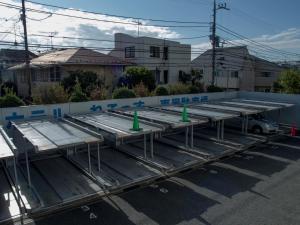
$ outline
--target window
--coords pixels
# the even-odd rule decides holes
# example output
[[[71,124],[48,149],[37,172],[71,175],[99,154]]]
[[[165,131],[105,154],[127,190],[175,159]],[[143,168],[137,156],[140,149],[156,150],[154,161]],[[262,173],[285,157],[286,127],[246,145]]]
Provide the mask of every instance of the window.
[[[231,71],[231,77],[236,78],[240,77],[239,76],[239,71]]]
[[[168,49],[169,51],[168,47],[164,47],[163,55],[163,59],[166,60],[168,60],[168,54],[169,53]]]
[[[159,47],[151,46],[150,47],[150,57],[156,58],[160,58],[160,48]]]
[[[271,72],[261,72],[261,77],[271,77]]]
[[[50,81],[53,82],[57,82],[61,80],[61,68],[59,67],[50,67]]]
[[[135,58],[135,47],[133,46],[129,47],[125,47],[125,58]]]
[[[28,81],[26,76],[25,71],[22,71],[20,75],[20,79],[21,83],[27,83]]]
[[[168,70],[164,70],[164,84],[168,84],[168,78],[169,74]]]

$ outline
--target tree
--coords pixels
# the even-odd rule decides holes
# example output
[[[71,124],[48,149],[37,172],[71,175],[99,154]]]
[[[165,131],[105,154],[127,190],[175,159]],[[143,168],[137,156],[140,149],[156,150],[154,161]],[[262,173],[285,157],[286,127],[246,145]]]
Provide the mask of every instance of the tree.
[[[180,71],[179,73],[179,77],[178,77],[180,82],[184,84],[187,84],[191,82],[192,78],[191,74],[188,74],[183,71]]]
[[[126,71],[126,76],[129,83],[129,88],[132,88],[137,85],[141,83],[141,82],[147,87],[149,91],[153,91],[154,90],[156,86],[155,82],[155,78],[151,71],[143,67],[129,67]]]
[[[199,81],[201,81],[203,77],[200,71],[198,70],[192,69],[191,72],[191,79],[192,85],[198,85],[202,82]]]
[[[137,95],[135,96],[142,97],[146,97],[150,95],[148,94],[150,94],[148,89],[143,83],[142,81],[141,83],[135,86],[133,90],[135,91],[133,92]]]
[[[134,98],[136,97],[135,93],[131,90],[125,87],[120,87],[122,88],[115,89],[113,93],[113,99],[119,99],[130,98]]]
[[[68,93],[64,90],[64,87],[58,84],[54,84],[54,85],[43,87],[34,88],[32,92],[33,103],[38,104],[55,104],[64,103],[68,102],[69,97]]]
[[[282,88],[282,92],[289,94],[300,94],[300,70],[293,69],[289,69],[282,72],[278,80],[278,83],[281,88]]]
[[[66,90],[70,93],[72,92],[72,90],[76,84],[76,80],[77,78],[81,86],[82,90],[85,94],[88,94],[89,90],[89,86],[97,86],[101,87],[104,85],[104,81],[99,80],[97,74],[91,71],[84,71],[79,70],[75,71],[69,71],[70,75],[62,80],[62,84]]]
[[[16,94],[12,89],[6,88],[5,91],[5,95],[2,97],[0,97],[0,108],[11,107],[16,107],[25,105],[25,104]]]
[[[76,83],[73,89],[73,91],[70,97],[69,101],[72,102],[84,102],[89,100],[85,93],[82,90],[81,85],[78,79],[76,79]]]

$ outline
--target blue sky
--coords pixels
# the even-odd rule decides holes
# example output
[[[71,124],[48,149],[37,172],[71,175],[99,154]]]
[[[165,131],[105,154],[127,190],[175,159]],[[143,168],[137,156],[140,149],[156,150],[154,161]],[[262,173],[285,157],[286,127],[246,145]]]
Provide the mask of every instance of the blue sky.
[[[243,0],[226,0],[227,5],[231,11],[219,10],[216,22],[236,32],[261,43],[266,44],[278,49],[300,53],[300,0],[253,0],[249,1]],[[149,1],[141,0],[66,0],[36,0],[36,2],[41,2],[55,5],[105,13],[136,17],[150,18],[170,20],[197,21],[210,22],[212,13],[212,0],[153,0]],[[29,21],[29,33],[44,33],[56,31],[58,35],[65,36],[70,35],[75,36],[96,38],[109,38],[113,39],[113,32],[123,32],[135,35],[137,34],[137,28],[125,26],[114,26],[106,24],[94,23],[87,21],[64,20],[64,18],[60,18],[53,16],[49,19],[39,23],[35,21]],[[209,35],[209,27],[202,28],[180,28],[158,29],[151,28],[141,29],[142,35],[163,37],[168,38],[189,37]],[[198,49],[206,49],[210,46],[208,38],[181,41],[189,44]],[[243,42],[235,37],[218,30],[219,35],[227,40],[235,41],[242,44]],[[29,3],[27,3],[28,7],[46,10],[58,10],[51,8],[43,7]],[[271,56],[288,60],[295,59],[300,60],[299,56],[294,57],[278,55]],[[49,43],[49,40],[43,40],[32,37],[32,42],[41,43]],[[15,4],[19,4],[20,0],[4,0],[4,2]],[[41,18],[44,16],[32,13],[31,17],[37,18]],[[55,43],[61,44],[63,40],[58,40],[54,39]],[[86,42],[80,44],[89,45],[96,43]],[[102,44],[106,46],[110,46],[107,42]],[[94,16],[92,15],[84,14],[84,16]],[[41,26],[41,24],[47,24],[47,26]]]

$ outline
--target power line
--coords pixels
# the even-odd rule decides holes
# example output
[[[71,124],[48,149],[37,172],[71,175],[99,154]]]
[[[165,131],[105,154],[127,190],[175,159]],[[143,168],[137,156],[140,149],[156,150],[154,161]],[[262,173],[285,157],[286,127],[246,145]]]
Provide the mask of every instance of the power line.
[[[33,1],[29,1],[27,0],[27,2],[44,6],[62,9],[74,11],[87,13],[92,14],[108,16],[115,17],[123,18],[128,19],[140,20],[144,20],[158,22],[172,23],[185,24],[209,24],[209,22],[191,21],[187,21],[171,20],[155,19],[151,18],[133,17],[112,14],[102,13],[90,11],[77,9],[64,7],[60,6],[42,3]]]
[[[64,13],[53,12],[42,10],[38,10],[30,8],[26,8],[27,12],[28,11],[45,14],[50,14],[67,17],[72,18],[87,20],[94,21],[104,22],[118,24],[129,25],[133,25],[138,26],[136,25],[147,27],[151,27],[170,28],[206,28],[210,26],[208,25],[167,25],[151,24],[147,24],[135,22],[131,22],[117,21],[103,19],[91,18],[80,16],[64,14]],[[20,9],[22,8],[16,5],[0,2],[0,5],[6,7],[11,8]]]
[[[293,55],[300,56],[300,54],[286,51],[277,49],[267,45],[262,44],[256,41],[250,39],[227,28],[221,25],[217,25],[219,29],[227,33],[242,39],[257,46],[259,46],[263,48],[268,49],[271,51],[272,51],[288,55]]]

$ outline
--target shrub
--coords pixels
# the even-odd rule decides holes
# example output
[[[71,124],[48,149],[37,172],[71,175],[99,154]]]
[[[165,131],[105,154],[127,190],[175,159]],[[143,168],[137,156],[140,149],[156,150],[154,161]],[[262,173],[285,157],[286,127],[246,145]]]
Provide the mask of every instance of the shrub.
[[[140,82],[139,84],[134,87],[134,94],[135,92],[136,96],[141,97],[145,97],[149,96],[149,91],[147,87],[142,83],[144,82]]]
[[[69,99],[70,102],[84,102],[89,100],[85,93],[82,90],[80,83],[78,79],[76,79],[76,83],[73,89],[73,91]]]
[[[25,104],[15,93],[12,89],[6,88],[5,91],[5,95],[2,97],[0,97],[0,108],[11,107],[16,107],[25,105]]]
[[[105,89],[103,88],[97,87],[91,91],[90,96],[90,100],[103,100],[107,99],[107,93]]]
[[[189,93],[194,94],[198,93],[202,93],[204,92],[204,88],[202,83],[198,83],[198,82],[193,85],[190,85],[189,88]]]
[[[62,84],[65,89],[66,90],[70,93],[72,92],[74,87],[76,84],[76,80],[78,80],[81,86],[82,90],[85,94],[88,94],[88,87],[92,85],[99,86],[101,87],[106,82],[99,79],[98,80],[98,76],[95,72],[89,71],[84,71],[79,70],[75,71],[70,71],[69,73],[70,75],[62,80]]]
[[[185,73],[184,71],[180,71],[179,74],[179,78],[178,78],[180,82],[184,83],[185,84],[189,83],[189,81],[190,83],[192,78],[191,74]]]
[[[6,81],[8,82],[4,82],[1,86],[1,92],[0,90],[1,96],[4,96],[6,92],[5,90],[7,89],[7,88],[11,90],[17,95],[18,94],[17,90],[18,91],[17,87],[15,83],[11,81]]]
[[[33,89],[32,95],[33,101],[36,104],[53,104],[64,103],[68,102],[68,95],[62,86],[58,84],[54,84],[54,85],[42,87],[37,88]]]
[[[112,96],[114,100],[115,99],[131,98],[135,98],[136,97],[135,93],[131,90],[127,88],[123,87],[121,88],[115,89]]]
[[[223,89],[217,86],[211,85],[207,87],[207,92],[223,92]]]
[[[158,96],[164,96],[169,95],[169,91],[166,87],[162,86],[158,86],[155,90],[155,95]]]
[[[129,85],[130,88],[132,88],[142,82],[150,91],[154,90],[156,85],[155,84],[155,78],[151,71],[143,67],[129,67],[126,71],[126,75]]]
[[[175,84],[169,85],[169,93],[172,95],[184,94],[188,94],[190,92],[189,87],[189,86],[182,83],[179,83]]]

